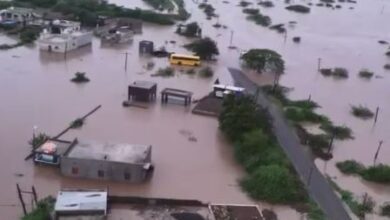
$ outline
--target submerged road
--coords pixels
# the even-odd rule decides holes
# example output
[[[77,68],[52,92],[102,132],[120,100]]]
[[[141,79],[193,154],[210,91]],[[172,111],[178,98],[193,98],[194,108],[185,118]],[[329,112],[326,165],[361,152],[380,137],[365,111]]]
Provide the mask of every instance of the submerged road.
[[[289,125],[287,119],[285,119],[283,114],[277,106],[267,99],[265,94],[261,90],[258,94],[256,102],[263,107],[268,109],[270,114],[273,119],[273,130],[280,145],[292,163],[311,196],[319,205],[329,220],[349,220],[351,219],[340,199],[335,193],[322,173],[319,171],[310,157],[305,151],[293,129]],[[236,85],[245,88],[249,94],[255,94],[258,86],[249,79],[238,69],[228,68],[234,80]]]

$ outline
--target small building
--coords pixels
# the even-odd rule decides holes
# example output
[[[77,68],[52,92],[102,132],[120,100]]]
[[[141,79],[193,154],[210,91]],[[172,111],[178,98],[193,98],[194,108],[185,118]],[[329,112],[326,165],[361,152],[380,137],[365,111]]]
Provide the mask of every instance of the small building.
[[[1,10],[0,11],[0,21],[1,23],[6,22],[12,22],[19,23],[28,22],[33,20],[38,16],[34,13],[33,9],[28,8],[14,7],[9,7],[9,8]]]
[[[132,100],[148,102],[152,100],[155,100],[157,91],[157,83],[146,81],[135,81],[133,84],[129,85],[128,90],[128,101]]]
[[[240,95],[238,94],[243,94],[245,90],[244,88],[235,86],[234,81],[229,71],[224,71],[223,73],[218,75],[218,77],[215,82],[213,86],[213,92],[216,98],[222,98],[226,95],[231,94]]]
[[[147,54],[152,55],[154,51],[154,43],[151,41],[149,41],[143,40],[139,42],[139,54]]]
[[[106,190],[62,190],[58,192],[54,209],[54,215],[56,220],[76,220],[80,219],[97,220],[101,220],[106,219],[107,211],[108,194]]]
[[[71,21],[61,20],[52,21],[48,28],[45,28],[38,41],[39,46],[40,50],[52,52],[64,53],[78,48],[92,43],[92,32],[87,32],[81,31],[80,23]]]
[[[165,89],[161,91],[161,102],[163,103],[167,103],[169,98],[179,99],[183,99],[184,101],[184,105],[186,106],[191,104],[192,98],[193,93],[189,91],[182,90],[171,88],[165,88]]]
[[[67,151],[70,147],[76,143],[76,141],[71,142],[69,141],[49,139],[43,144],[36,149],[34,151],[34,162],[37,163],[49,165],[59,166],[61,158]]]
[[[134,33],[130,28],[126,26],[124,26],[120,27],[111,29],[104,35],[101,38],[102,43],[116,44],[120,44],[132,42],[133,40]]]
[[[153,168],[151,161],[151,145],[135,145],[125,144],[103,143],[83,141],[77,141],[77,143],[71,146],[67,152],[62,156],[60,165],[61,173],[65,176],[80,178],[86,178],[102,180],[107,180],[129,182],[133,183],[145,181],[150,175]]]

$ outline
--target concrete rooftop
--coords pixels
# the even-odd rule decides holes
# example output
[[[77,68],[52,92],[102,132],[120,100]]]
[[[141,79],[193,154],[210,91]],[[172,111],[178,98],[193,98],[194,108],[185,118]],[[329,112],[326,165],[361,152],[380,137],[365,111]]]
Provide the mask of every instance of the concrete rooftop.
[[[152,162],[148,159],[148,155],[151,150],[151,146],[145,145],[118,144],[105,142],[105,143],[89,141],[79,141],[70,151],[67,155],[67,157],[74,158],[86,159],[103,160],[119,162],[139,164]]]

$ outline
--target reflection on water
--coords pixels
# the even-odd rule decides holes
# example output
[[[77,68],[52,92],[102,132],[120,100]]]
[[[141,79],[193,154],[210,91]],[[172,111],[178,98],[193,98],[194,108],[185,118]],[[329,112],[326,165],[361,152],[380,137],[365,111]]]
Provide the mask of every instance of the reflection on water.
[[[93,39],[93,45],[69,53],[65,62],[63,55],[41,53],[37,48],[22,47],[0,53],[1,70],[0,75],[0,139],[0,168],[1,175],[0,204],[18,204],[14,183],[19,182],[24,187],[36,186],[40,197],[54,193],[62,187],[109,188],[110,192],[132,195],[200,199],[206,201],[234,203],[252,203],[238,187],[237,180],[243,175],[243,171],[234,161],[230,146],[218,131],[217,119],[192,115],[187,108],[179,105],[160,106],[159,99],[147,109],[135,108],[124,108],[120,105],[125,98],[127,85],[134,80],[150,80],[158,83],[158,90],[169,87],[193,91],[196,100],[209,92],[214,79],[204,79],[197,76],[192,77],[180,72],[183,67],[175,67],[176,75],[170,78],[150,77],[158,68],[169,66],[167,59],[138,57],[138,44],[140,40],[153,40],[156,47],[165,46],[168,51],[187,53],[182,46],[191,41],[174,34],[175,28],[145,24],[143,34],[135,36],[133,44],[115,48],[100,47],[99,39]],[[321,161],[315,161],[319,168],[336,179],[339,185],[359,195],[363,192],[368,192],[380,204],[390,197],[390,187],[364,182],[355,177],[346,177],[340,174],[334,166],[335,162],[353,158],[370,166],[379,140],[386,140],[378,160],[384,163],[390,163],[390,147],[386,147],[387,130],[390,124],[390,108],[388,86],[390,78],[382,67],[389,59],[384,56],[387,46],[379,45],[377,40],[389,40],[390,26],[384,25],[390,16],[390,3],[379,0],[361,0],[352,11],[346,6],[339,10],[332,10],[313,6],[311,14],[301,15],[284,10],[282,1],[275,3],[277,7],[261,10],[265,14],[270,15],[275,23],[297,22],[294,28],[288,28],[287,37],[248,22],[236,3],[224,4],[216,0],[210,0],[219,15],[218,22],[228,25],[228,29],[217,29],[211,26],[218,20],[207,21],[204,15],[192,1],[186,1],[189,10],[192,14],[191,21],[198,21],[203,28],[203,34],[217,40],[220,51],[218,65],[210,64],[218,74],[226,71],[226,67],[239,67],[239,51],[254,48],[269,48],[279,51],[286,61],[286,72],[281,79],[281,84],[294,88],[290,95],[294,99],[311,97],[321,105],[319,112],[328,115],[336,124],[345,124],[353,129],[355,140],[335,143],[334,158],[325,164]],[[70,122],[100,103],[102,108],[89,118],[82,129],[69,132],[62,138],[67,139],[78,137],[96,140],[146,144],[153,144],[152,158],[156,166],[152,180],[145,184],[133,185],[64,178],[54,169],[43,167],[34,167],[30,161],[22,161],[30,149],[26,142],[32,137],[32,127],[36,124],[41,132],[56,134]],[[362,121],[349,114],[350,105],[362,103],[373,109],[380,105],[381,110],[378,123],[373,127],[371,121]],[[341,82],[322,77],[317,71],[317,59],[322,57],[322,66],[327,67],[341,66],[349,69],[350,78]],[[68,81],[76,71],[86,72],[91,81],[82,87]],[[358,78],[357,73],[362,68],[368,68],[384,78],[365,81]],[[0,212],[5,219],[15,219],[21,212],[19,207],[1,207]],[[299,215],[290,209],[275,207],[281,219],[299,219]],[[272,75],[259,76],[254,73],[247,73],[253,80],[263,83],[272,81]],[[190,131],[198,142],[191,142],[181,134],[182,130]],[[233,43],[239,50],[229,50],[231,30],[234,31]],[[143,1],[129,1],[122,0],[121,4],[131,6]],[[294,44],[291,39],[294,35],[302,38],[301,44]],[[129,52],[127,73],[124,70],[125,52]],[[153,61],[156,66],[150,71],[145,68],[148,61]],[[169,44],[169,40],[175,40],[177,44]],[[380,14],[384,4],[386,9]]]

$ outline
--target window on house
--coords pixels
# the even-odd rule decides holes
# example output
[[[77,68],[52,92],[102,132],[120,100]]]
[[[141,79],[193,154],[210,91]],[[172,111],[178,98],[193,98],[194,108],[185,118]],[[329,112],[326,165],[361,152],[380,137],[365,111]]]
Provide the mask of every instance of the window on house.
[[[77,175],[79,172],[79,168],[77,167],[72,167],[72,170],[71,171],[73,175]]]
[[[126,180],[130,180],[131,176],[129,172],[125,172],[124,175],[124,179]]]
[[[102,170],[98,170],[98,177],[103,178],[104,176],[104,171]]]

